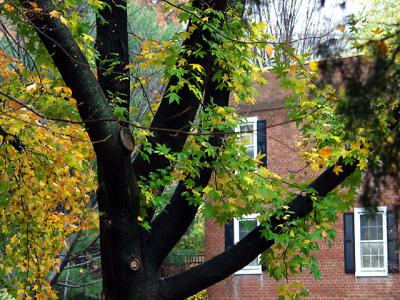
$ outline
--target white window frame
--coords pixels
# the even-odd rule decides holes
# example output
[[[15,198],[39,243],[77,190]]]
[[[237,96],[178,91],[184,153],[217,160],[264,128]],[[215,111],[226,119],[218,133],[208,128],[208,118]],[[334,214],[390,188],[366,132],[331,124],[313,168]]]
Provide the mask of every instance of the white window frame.
[[[255,117],[249,117],[245,118],[245,122],[241,123],[236,129],[236,131],[240,136],[240,126],[243,125],[248,124],[252,124],[253,130],[252,129],[253,139],[253,150],[254,148],[253,156],[254,160],[256,157],[258,152],[257,145],[257,123],[258,119],[256,115]]]
[[[234,241],[235,245],[239,240],[239,224],[241,221],[252,220],[257,220],[257,227],[259,225],[259,221],[257,219],[258,215],[259,214],[249,214],[251,215],[246,215],[244,216],[240,219],[235,218],[233,223]],[[260,263],[261,256],[260,255],[256,258],[259,264],[256,266],[246,266],[240,270],[234,273],[237,275],[258,275],[262,274],[262,267]]]
[[[388,276],[388,270],[387,235],[387,219],[386,214],[387,210],[386,206],[378,206],[380,207],[373,208],[369,210],[365,208],[354,208],[354,224],[355,246],[355,264],[356,268],[355,272],[355,276],[359,277],[374,276]],[[382,214],[383,246],[384,262],[384,267],[375,269],[362,269],[361,264],[361,237],[360,216],[364,214],[370,214],[374,212],[374,208],[376,211],[376,213]]]
[[[254,160],[256,157],[258,152],[257,145],[257,123],[258,119],[256,115],[255,117],[247,117],[244,122],[239,125],[236,130],[237,133],[240,134],[240,125],[252,124],[253,131],[252,129],[253,138],[253,150],[254,148],[253,156]],[[258,214],[244,215],[241,219],[234,218],[233,230],[234,234],[234,243],[239,242],[239,224],[241,221],[252,220],[257,220],[257,227],[259,224],[259,222],[257,219]],[[258,266],[246,266],[240,270],[234,273],[237,275],[257,275],[262,274],[262,267],[260,264],[261,255],[256,258],[258,261]]]

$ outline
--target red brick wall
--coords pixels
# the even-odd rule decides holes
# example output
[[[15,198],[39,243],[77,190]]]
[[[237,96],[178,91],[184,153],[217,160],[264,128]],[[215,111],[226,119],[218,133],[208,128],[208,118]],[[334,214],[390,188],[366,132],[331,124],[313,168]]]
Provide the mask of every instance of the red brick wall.
[[[335,226],[337,233],[336,240],[329,246],[326,244],[321,244],[321,251],[316,255],[320,261],[320,269],[322,273],[322,277],[318,280],[313,278],[310,274],[306,272],[290,279],[302,281],[310,292],[310,296],[306,299],[400,299],[400,274],[389,273],[388,277],[357,277],[353,274],[344,274],[344,267],[343,222],[341,216]],[[277,287],[285,281],[277,282],[269,277],[266,273],[262,275],[233,275],[221,282],[209,288],[208,293],[211,300],[236,299],[247,300],[276,299],[277,295]],[[206,259],[208,259],[224,250],[224,231],[222,227],[210,220],[206,220],[206,232],[205,251]]]
[[[343,219],[341,215],[335,225],[337,232],[336,240],[330,245],[321,244],[321,251],[316,255],[320,260],[321,277],[318,281],[306,272],[291,279],[292,280],[301,280],[310,291],[310,299],[400,299],[400,274],[390,274],[386,277],[357,277],[353,274],[344,274],[344,268]],[[305,167],[297,154],[295,143],[299,135],[294,123],[288,123],[287,113],[284,107],[283,99],[289,94],[281,89],[275,77],[268,75],[268,85],[260,88],[256,106],[240,106],[236,109],[244,116],[257,116],[259,120],[263,119],[267,120],[267,147],[268,167],[273,171],[283,175],[291,171],[296,171]],[[208,289],[210,300],[237,299],[245,300],[270,299],[276,299],[277,287],[285,281],[278,283],[267,275],[233,275]],[[207,220],[205,224],[205,256],[206,260],[224,251],[224,229],[211,220]],[[398,196],[389,191],[383,198],[389,207],[399,201]],[[336,82],[340,82],[340,74],[336,73],[332,76]],[[309,172],[305,177],[309,178],[313,173]]]

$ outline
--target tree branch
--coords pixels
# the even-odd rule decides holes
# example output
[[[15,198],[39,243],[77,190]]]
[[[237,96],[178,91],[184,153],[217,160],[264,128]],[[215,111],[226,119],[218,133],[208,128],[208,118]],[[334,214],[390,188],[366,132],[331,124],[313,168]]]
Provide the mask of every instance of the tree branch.
[[[185,186],[185,181],[180,181],[171,198],[170,203],[151,224],[151,231],[147,243],[147,247],[152,255],[157,268],[158,268],[169,253],[187,230],[195,217],[198,209],[198,205],[190,204],[184,195],[193,193]],[[229,90],[225,89],[216,89],[220,82],[215,82],[210,80],[205,91],[205,101],[214,103],[220,106],[227,106],[229,102]],[[200,175],[195,178],[191,178],[195,183],[196,187],[206,188],[213,171],[212,167],[207,167],[200,170]],[[221,146],[224,136],[222,135],[211,136],[209,142],[212,147],[217,147]],[[207,156],[203,158],[210,166],[212,164],[213,158]]]
[[[68,249],[64,255],[61,256],[63,256],[61,261],[60,266],[58,271],[53,273],[51,278],[50,279],[50,285],[52,286],[57,283],[58,279],[70,260],[71,255],[82,233],[82,231],[79,231],[72,239],[68,248]]]
[[[267,240],[262,237],[262,224],[252,231],[244,238],[231,248],[209,260],[203,264],[161,281],[162,299],[182,299],[218,282],[244,267],[264,251],[274,244],[274,240]],[[350,165],[341,164],[343,171],[337,175],[333,171],[333,167],[330,167],[314,180],[308,187],[316,191],[317,195],[322,198],[334,189],[356,170],[357,161]],[[313,201],[310,194],[299,195],[290,202],[288,211],[293,212],[292,216],[287,221],[273,217],[270,221],[271,227],[275,232],[279,233],[279,229],[278,225],[287,223],[296,218],[303,218],[313,210]]]
[[[66,85],[71,88],[73,96],[77,101],[77,107],[81,117],[85,124],[96,153],[98,157],[108,157],[118,154],[119,134],[119,125],[115,122],[105,122],[93,123],[86,121],[102,119],[114,119],[111,109],[108,105],[107,100],[98,82],[92,73],[87,61],[71,34],[67,27],[60,22],[57,18],[51,18],[49,13],[57,8],[50,0],[40,0],[36,2],[42,10],[40,14],[31,9],[30,2],[25,0],[20,0],[20,3],[26,8],[25,15],[39,36],[60,73]],[[104,141],[100,143],[95,143],[98,141]]]
[[[99,83],[107,97],[111,100],[116,97],[123,100],[122,105],[126,110],[128,120],[129,120],[130,88],[129,71],[124,68],[129,62],[128,34],[127,7],[127,1],[123,0],[106,0],[104,9],[100,10],[96,17],[96,48],[100,54],[96,62],[98,69],[98,79]]]
[[[201,103],[186,84],[177,93],[180,99],[179,103],[175,102],[171,103],[165,94],[152,122],[150,127],[155,128],[163,128],[171,130],[182,130],[183,133],[176,133],[172,134],[167,131],[161,131],[155,132],[154,137],[150,138],[149,142],[154,146],[157,144],[163,144],[170,148],[172,152],[179,152],[182,150],[188,135],[184,133],[190,131],[191,123],[194,119]],[[204,70],[204,84],[201,88],[200,92],[202,93],[206,84],[210,78],[210,74],[214,63],[214,58],[210,52],[210,43],[215,42],[208,30],[195,29],[191,34],[189,38],[184,41],[180,57],[186,59],[187,65],[198,64],[202,66]],[[151,173],[158,169],[162,169],[169,166],[169,161],[163,156],[153,152],[150,156],[148,161],[139,156],[134,163],[134,168],[138,177],[142,176],[146,178]],[[198,8],[206,8],[210,7],[223,12],[227,6],[227,0],[205,0],[207,1],[194,0],[192,5]],[[207,53],[202,56],[188,55],[187,50],[201,49]],[[168,84],[166,90],[168,93],[169,88],[178,84],[179,78],[173,75]],[[190,74],[186,80],[193,81]],[[193,21],[193,20],[188,24],[188,29]]]
[[[18,151],[18,152],[22,152],[22,151],[25,147],[25,146],[22,142],[16,135],[8,133],[8,132],[3,129],[4,128],[0,126],[0,136],[2,136],[4,140],[2,143],[6,142],[7,143],[8,143],[15,148],[14,149]]]

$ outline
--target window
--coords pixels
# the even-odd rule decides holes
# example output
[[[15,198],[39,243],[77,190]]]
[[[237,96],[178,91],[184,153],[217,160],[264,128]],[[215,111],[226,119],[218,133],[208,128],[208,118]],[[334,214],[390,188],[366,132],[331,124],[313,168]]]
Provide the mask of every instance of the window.
[[[370,210],[362,208],[355,208],[354,213],[355,254],[356,276],[387,276],[388,271],[387,256],[387,237],[386,214],[386,207],[377,207],[376,210],[372,209]]]
[[[385,207],[378,207],[374,209],[355,208],[353,212],[343,214],[344,232],[344,261],[345,273],[351,273],[357,276],[387,276],[388,273],[399,273],[399,251],[398,246],[399,242],[398,231],[398,222],[397,213],[393,210],[389,210]]]
[[[257,149],[257,117],[251,117],[246,119],[246,122],[239,125],[237,130],[241,141],[245,146],[247,155],[251,157],[256,158],[258,150]],[[256,220],[257,214],[244,216],[242,219],[234,219],[234,243],[236,243],[246,236],[252,230],[257,227],[258,223],[257,218]],[[258,257],[241,270],[235,273],[238,274],[262,274],[261,266],[259,263],[260,258]]]
[[[258,226],[258,222],[256,218],[257,217],[256,213],[251,215],[247,215],[240,219],[234,219],[233,225],[234,239],[234,243],[239,242],[243,238],[251,231]],[[261,274],[262,272],[260,261],[260,257],[257,257],[245,267],[234,274]]]
[[[238,126],[236,130],[239,134],[240,139],[246,147],[246,151],[249,156],[255,158],[259,152],[265,155],[262,161],[263,166],[267,166],[266,149],[266,120],[260,120],[256,117],[248,117],[246,121]],[[239,241],[258,225],[257,216],[256,214],[243,216],[241,219],[234,219],[225,225],[225,249],[229,248]],[[259,263],[260,261],[260,257],[258,257],[245,267],[234,274],[262,274],[262,267]]]
[[[237,129],[237,132],[239,132],[239,136],[241,141],[246,147],[246,151],[249,156],[255,158],[257,155],[258,150],[257,147],[257,117],[250,117],[248,118],[247,118],[245,123],[240,124]]]

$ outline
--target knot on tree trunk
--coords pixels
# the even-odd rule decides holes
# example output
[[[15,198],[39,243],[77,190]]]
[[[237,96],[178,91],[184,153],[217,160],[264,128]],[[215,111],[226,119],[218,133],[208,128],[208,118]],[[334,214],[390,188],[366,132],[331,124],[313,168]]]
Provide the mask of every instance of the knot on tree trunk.
[[[134,150],[135,144],[134,140],[131,134],[129,129],[125,127],[122,127],[120,131],[120,138],[122,145],[123,143],[124,148],[131,152]]]
[[[133,256],[130,261],[130,269],[135,272],[139,270],[141,266],[141,261],[139,257],[135,256]]]

